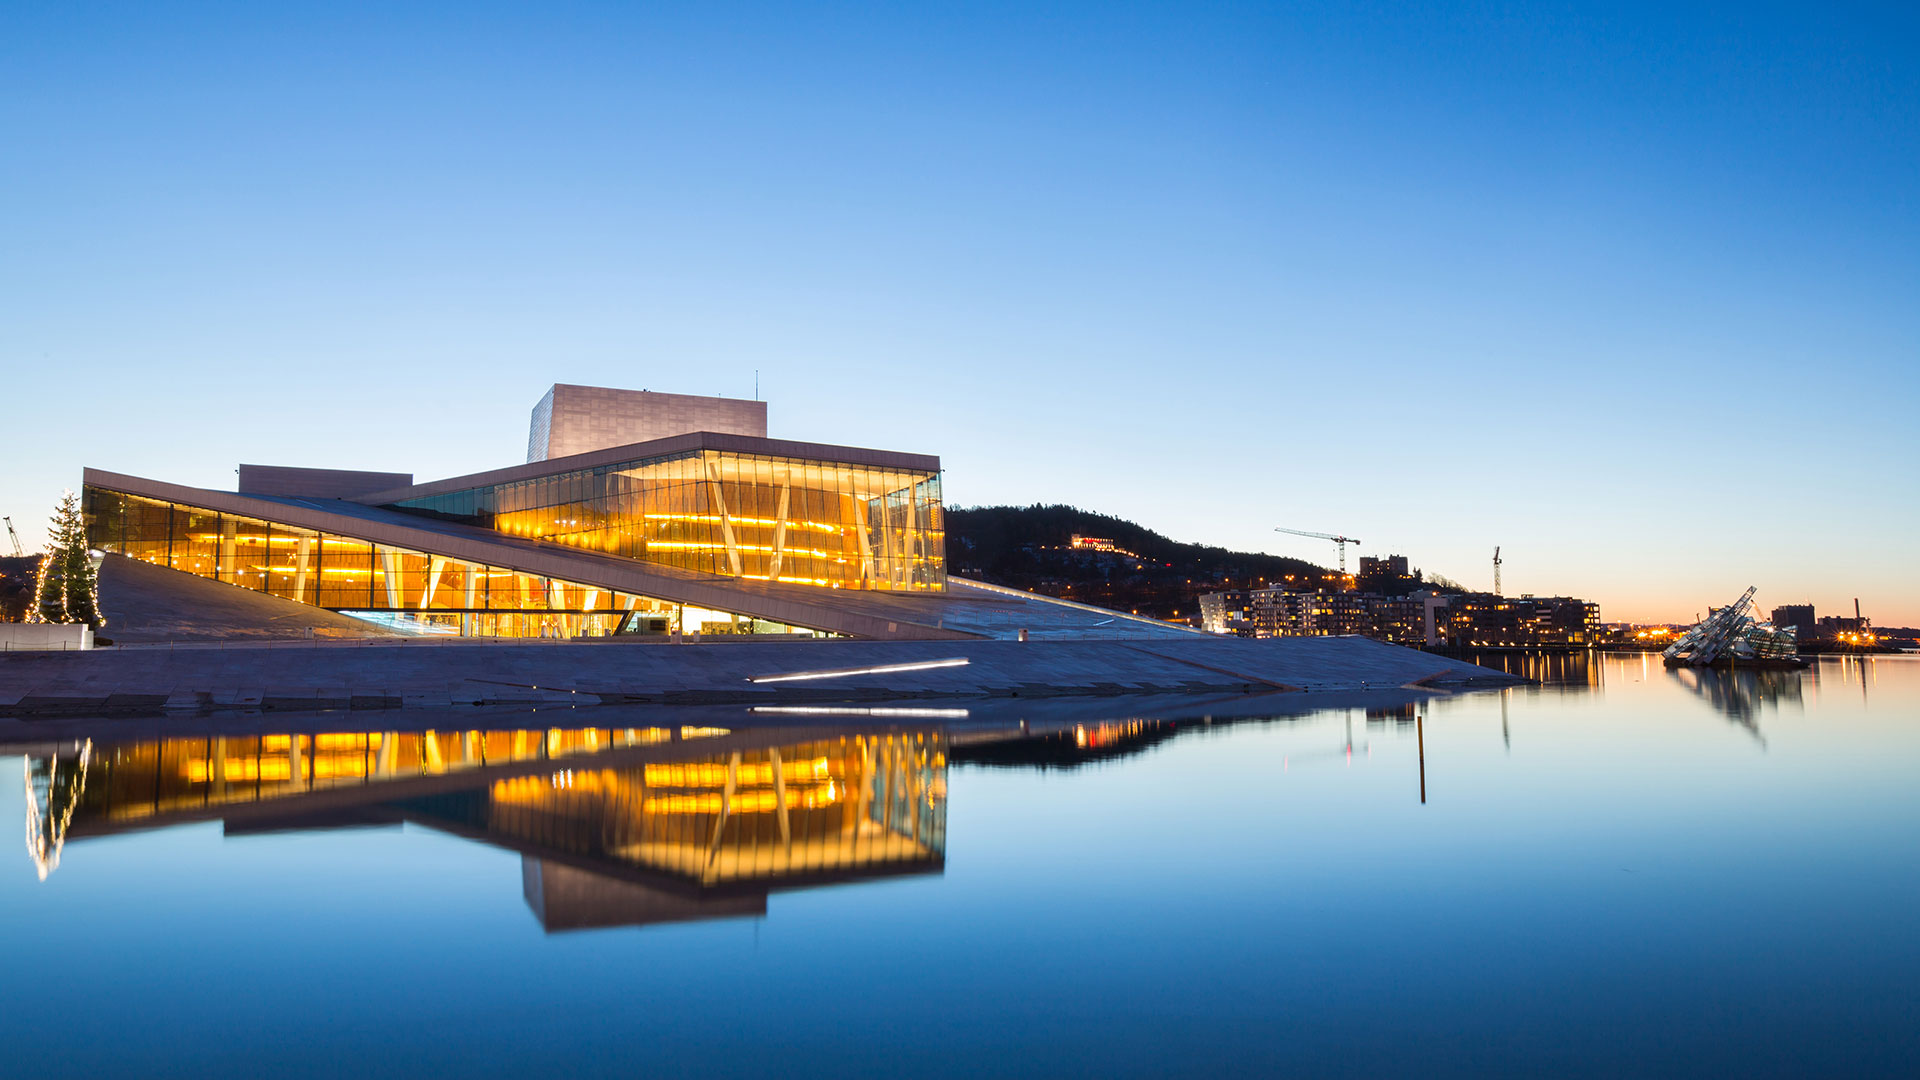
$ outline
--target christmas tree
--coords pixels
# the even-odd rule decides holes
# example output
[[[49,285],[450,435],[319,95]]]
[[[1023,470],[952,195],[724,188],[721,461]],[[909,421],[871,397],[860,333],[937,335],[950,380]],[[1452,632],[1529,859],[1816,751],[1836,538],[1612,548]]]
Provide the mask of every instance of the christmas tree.
[[[105,624],[98,607],[97,588],[97,569],[90,557],[78,498],[70,489],[65,494],[50,522],[48,549],[40,564],[34,602],[28,621],[51,623],[86,623],[97,629]]]

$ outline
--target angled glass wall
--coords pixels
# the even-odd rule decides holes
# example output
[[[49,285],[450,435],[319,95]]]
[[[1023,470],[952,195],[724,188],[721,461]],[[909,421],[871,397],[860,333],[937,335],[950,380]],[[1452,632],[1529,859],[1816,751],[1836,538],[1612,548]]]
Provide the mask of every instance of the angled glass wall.
[[[871,467],[824,461],[700,450],[406,500],[393,508],[423,512],[505,532],[713,574],[839,588],[940,591],[945,585],[944,525],[939,472]]]
[[[91,546],[285,599],[342,612],[406,632],[488,637],[594,637],[619,633],[814,634],[804,628],[404,549],[186,505],[159,501],[88,486],[83,493]]]

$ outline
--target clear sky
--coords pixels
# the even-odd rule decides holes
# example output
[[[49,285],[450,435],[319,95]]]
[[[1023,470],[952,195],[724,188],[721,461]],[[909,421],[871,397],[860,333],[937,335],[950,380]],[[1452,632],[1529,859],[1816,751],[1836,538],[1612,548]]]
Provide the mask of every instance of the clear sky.
[[[1762,603],[1864,604],[1880,624],[1920,625],[1920,24],[1911,5],[1414,5],[736,5],[55,5],[0,5],[0,364],[7,398],[0,506],[36,545],[50,504],[88,465],[225,488],[237,461],[408,470],[425,479],[521,461],[528,410],[552,381],[751,397],[757,374],[775,435],[942,454],[951,504],[1066,502],[1135,520],[1178,539],[1331,560],[1331,545],[1274,535],[1273,525],[1347,533],[1471,585],[1488,587],[1497,543],[1508,590],[1595,598],[1607,619],[1686,618],[1757,583]]]

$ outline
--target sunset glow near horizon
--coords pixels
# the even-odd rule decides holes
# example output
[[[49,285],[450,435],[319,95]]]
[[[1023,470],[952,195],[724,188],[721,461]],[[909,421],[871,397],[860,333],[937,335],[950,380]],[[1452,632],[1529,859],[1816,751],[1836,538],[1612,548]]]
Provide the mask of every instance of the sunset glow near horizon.
[[[948,505],[1070,503],[1188,541],[1334,563],[1332,544],[1273,532],[1281,526],[1364,537],[1355,554],[1390,554],[1483,590],[1499,544],[1505,592],[1591,598],[1608,621],[1686,621],[1756,585],[1761,609],[1796,602],[1893,626],[1920,626],[1920,474],[1913,463],[1920,371],[1920,21],[1904,7],[1721,12],[1599,5],[1529,15],[1466,7],[1009,7],[958,12],[409,8],[128,6],[12,9],[0,17],[0,139],[9,160],[0,283],[0,353],[11,392],[0,508],[35,548],[52,505],[87,465],[230,490],[239,461],[454,475],[522,460],[529,408],[554,381],[768,399],[772,436],[940,454]]]

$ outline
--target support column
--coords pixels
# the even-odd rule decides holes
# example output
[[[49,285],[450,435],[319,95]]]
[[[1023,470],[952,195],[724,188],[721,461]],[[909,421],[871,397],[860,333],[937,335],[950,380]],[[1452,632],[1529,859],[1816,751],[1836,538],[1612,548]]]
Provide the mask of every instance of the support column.
[[[790,479],[783,483],[780,493],[772,544],[773,550],[769,566],[769,577],[778,581],[783,560],[790,500]]]
[[[420,603],[420,607],[423,611],[429,609],[447,563],[448,559],[442,556],[429,556],[429,571],[423,589]]]
[[[733,576],[742,575],[742,560],[725,501],[717,464],[711,457],[704,460],[712,488],[715,511],[720,520],[724,544]]]
[[[236,553],[237,542],[236,538],[237,522],[229,517],[221,516],[219,525],[215,573],[216,579],[235,584],[238,573]]]
[[[303,603],[314,603],[317,597],[313,601],[308,598],[307,587],[309,579],[309,566],[313,543],[312,538],[303,537],[297,540],[295,554],[296,575],[293,592],[294,598]]]
[[[379,550],[380,563],[383,571],[385,597],[389,608],[395,610],[404,610],[404,599],[401,592],[401,577],[399,567],[398,553],[393,549],[382,546]]]
[[[850,496],[854,510],[853,515],[857,528],[857,539],[860,547],[861,567],[861,581],[863,585],[873,579],[875,575],[874,562],[868,524],[868,501],[855,494]]]

